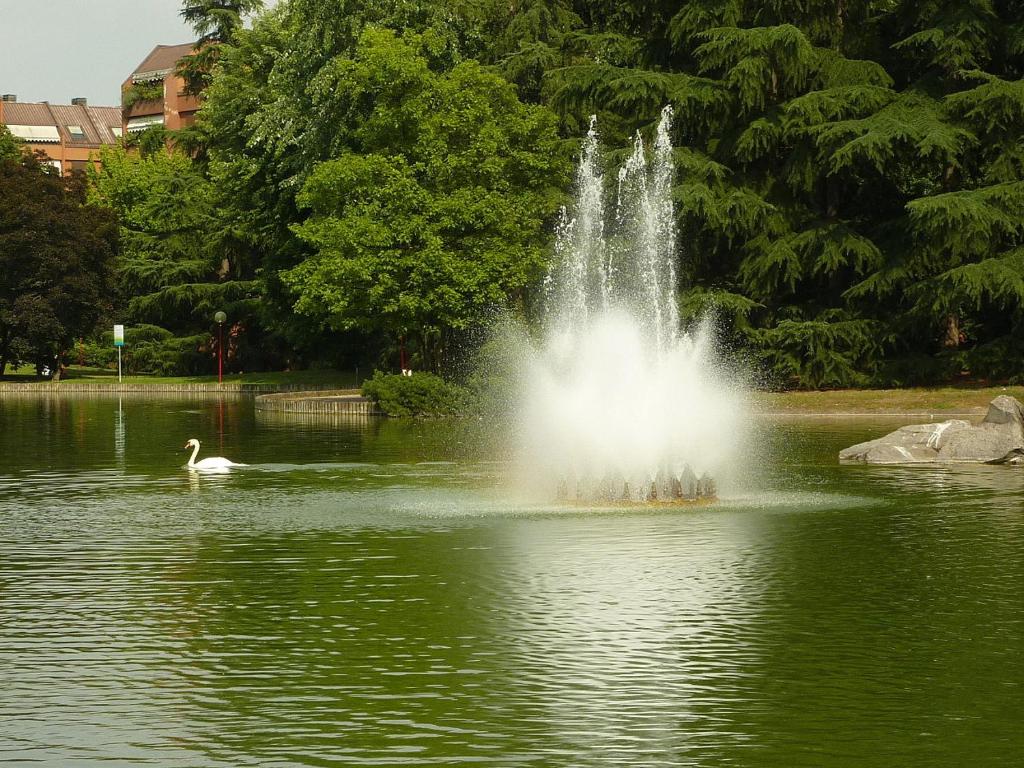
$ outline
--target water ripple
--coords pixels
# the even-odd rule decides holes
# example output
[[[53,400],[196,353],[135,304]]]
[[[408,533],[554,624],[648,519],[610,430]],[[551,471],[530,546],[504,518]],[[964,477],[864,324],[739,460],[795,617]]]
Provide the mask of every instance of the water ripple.
[[[98,465],[2,466],[0,493],[0,765],[93,766],[557,765],[600,766],[1015,766],[1023,749],[1018,723],[1024,684],[1024,615],[1018,593],[1024,580],[1024,483],[1003,468],[884,471],[835,465],[832,444],[850,438],[803,425],[795,445],[748,490],[737,488],[719,506],[688,510],[586,509],[520,504],[495,489],[502,465],[485,462],[424,463],[400,446],[287,464],[255,457],[252,471],[194,479],[157,453],[116,468]],[[296,439],[323,452],[343,437],[313,432]]]

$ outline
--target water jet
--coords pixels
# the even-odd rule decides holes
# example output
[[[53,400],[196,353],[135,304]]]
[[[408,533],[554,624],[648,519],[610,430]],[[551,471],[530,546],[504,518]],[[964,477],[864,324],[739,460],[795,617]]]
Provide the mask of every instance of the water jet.
[[[672,187],[675,173],[670,135],[672,110],[665,107],[649,154],[639,133],[613,185],[605,182],[596,122],[593,118],[580,154],[572,206],[563,210],[556,234],[555,256],[546,283],[545,314],[541,338],[529,346],[522,367],[525,384],[521,409],[521,468],[530,487],[546,497],[574,503],[689,503],[716,498],[718,482],[733,472],[742,435],[748,430],[741,388],[718,356],[713,323],[708,318],[683,331],[677,304],[679,250]]]

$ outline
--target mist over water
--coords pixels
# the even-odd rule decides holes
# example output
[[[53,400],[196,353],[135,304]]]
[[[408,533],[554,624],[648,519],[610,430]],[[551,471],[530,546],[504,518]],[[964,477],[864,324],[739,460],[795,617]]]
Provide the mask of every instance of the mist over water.
[[[672,111],[665,107],[649,154],[638,132],[631,155],[610,184],[601,165],[599,136],[594,118],[580,155],[572,207],[563,211],[556,238],[556,255],[548,278],[544,327],[540,343],[527,346],[523,367],[524,383],[521,410],[521,469],[530,487],[543,495],[567,491],[571,499],[578,484],[612,482],[614,496],[638,501],[666,497],[668,479],[708,474],[721,487],[733,475],[748,423],[742,387],[717,354],[713,322],[706,320],[687,330],[681,329],[677,306],[679,245],[671,192],[675,172],[670,137]]]

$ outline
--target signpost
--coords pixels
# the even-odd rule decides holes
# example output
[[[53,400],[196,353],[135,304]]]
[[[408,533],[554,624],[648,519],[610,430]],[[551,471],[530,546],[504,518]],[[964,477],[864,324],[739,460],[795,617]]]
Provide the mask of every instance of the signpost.
[[[120,384],[122,380],[122,372],[121,349],[124,345],[124,326],[119,324],[114,324],[114,345],[117,349],[118,357],[118,378]]]

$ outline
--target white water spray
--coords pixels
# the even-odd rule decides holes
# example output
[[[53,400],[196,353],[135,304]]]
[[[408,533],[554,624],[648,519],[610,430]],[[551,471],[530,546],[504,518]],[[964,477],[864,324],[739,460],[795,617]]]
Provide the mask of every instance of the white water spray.
[[[657,501],[714,495],[712,479],[722,481],[735,461],[746,421],[740,388],[733,385],[715,355],[713,332],[708,323],[683,334],[677,307],[677,235],[671,192],[674,173],[670,135],[672,111],[665,107],[649,162],[639,133],[630,158],[618,173],[615,201],[607,216],[597,133],[594,120],[580,154],[573,209],[564,212],[557,232],[555,261],[547,282],[546,326],[542,346],[531,349],[525,365],[526,391],[522,410],[522,464],[530,485],[543,493],[570,499]]]

